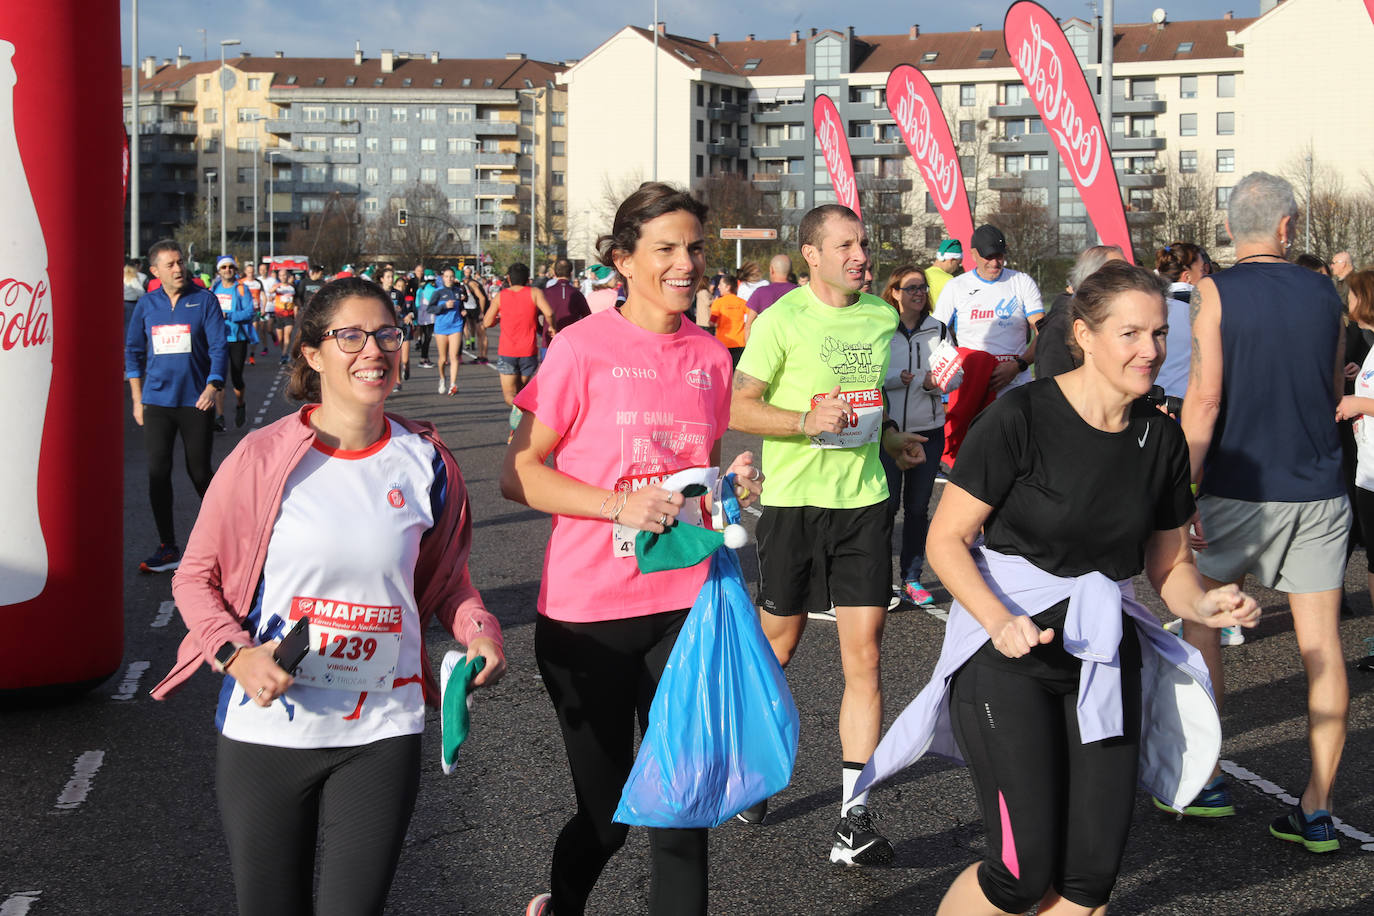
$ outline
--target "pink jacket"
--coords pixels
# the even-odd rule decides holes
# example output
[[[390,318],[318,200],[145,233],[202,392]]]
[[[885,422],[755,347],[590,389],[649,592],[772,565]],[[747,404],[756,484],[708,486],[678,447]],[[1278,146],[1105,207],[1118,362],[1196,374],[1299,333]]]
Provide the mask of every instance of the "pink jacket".
[[[176,666],[151,692],[155,699],[164,699],[188,680],[202,661],[213,665],[214,653],[223,643],[248,639],[242,624],[251,608],[288,475],[310,447],[315,435],[304,418],[311,405],[245,437],[219,468],[209,488],[173,582],[173,597],[189,632],[179,648]],[[463,645],[482,635],[502,644],[501,627],[471,583],[467,563],[471,542],[471,522],[466,487],[454,458],[431,425],[387,414],[405,429],[424,436],[442,457],[448,477],[448,492],[443,512],[432,529],[423,536],[414,577],[422,629],[435,617]],[[431,705],[438,705],[439,685],[422,648],[425,699]]]

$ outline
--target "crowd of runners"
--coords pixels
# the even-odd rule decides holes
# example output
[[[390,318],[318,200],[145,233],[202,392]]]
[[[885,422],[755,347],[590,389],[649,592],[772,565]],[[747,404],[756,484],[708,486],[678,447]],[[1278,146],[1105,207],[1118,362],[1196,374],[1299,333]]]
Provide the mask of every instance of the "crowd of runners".
[[[874,282],[863,222],[837,204],[812,209],[798,227],[802,266],[783,255],[709,278],[705,261],[706,207],[683,190],[648,182],[624,200],[582,278],[562,259],[540,275],[515,262],[490,279],[465,266],[263,272],[222,255],[212,278],[195,278],[176,242],[158,242],[147,254],[152,283],[125,269],[126,365],[134,420],[144,428],[157,547],[140,569],[175,573],[172,592],[188,631],[175,668],[153,692],[165,698],[204,664],[222,676],[216,787],[241,913],[381,912],[418,792],[423,708],[441,699],[424,645],[424,626],[435,617],[462,646],[477,688],[497,682],[506,669],[500,625],[467,574],[473,522],[459,463],[430,423],[386,412],[388,395],[416,382],[456,397],[463,365],[488,364],[490,330],[511,427],[500,492],[552,518],[538,601],[534,656],[564,741],[575,797],[526,916],[579,914],[629,829],[612,819],[659,680],[708,567],[644,573],[635,562],[634,535],[710,518],[699,503],[661,485],[675,471],[710,466],[735,475],[743,504],[758,503],[758,621],[784,669],[812,620],[836,627],[844,689],[835,717],[841,752],[830,862],[863,868],[891,863],[894,846],[875,826],[870,791],[929,752],[967,764],[987,829],[987,849],[948,888],[941,914],[1101,912],[1117,879],[1138,784],[1167,812],[1214,819],[1235,813],[1218,761],[1225,670],[1220,647],[1239,643],[1261,615],[1245,579],[1287,593],[1308,684],[1310,778],[1295,807],[1270,825],[1271,836],[1324,854],[1340,848],[1331,813],[1349,700],[1339,630],[1346,563],[1374,516],[1374,271],[1355,271],[1347,253],[1300,267],[1290,256],[1298,207],[1286,180],[1256,172],[1235,185],[1227,214],[1236,259],[1224,271],[1196,244],[1172,243],[1139,267],[1108,245],[1084,251],[1049,309],[1031,278],[1006,266],[1014,241],[987,224],[964,246],[946,239],[931,266],[903,265]],[[942,652],[928,684],[883,734],[882,637],[889,612],[934,603],[935,580],[952,598]],[[707,912],[707,831],[651,828],[651,913]],[[214,430],[246,424],[245,365],[277,356],[301,410],[250,434],[212,472]],[[172,447],[179,434],[202,508],[183,551],[172,521]],[[1132,581],[1142,574],[1177,620],[1161,621],[1138,601]],[[277,653],[304,618],[313,635],[298,666]],[[727,428],[762,438],[761,453],[721,454]],[[766,800],[735,815],[743,830],[768,824]]]

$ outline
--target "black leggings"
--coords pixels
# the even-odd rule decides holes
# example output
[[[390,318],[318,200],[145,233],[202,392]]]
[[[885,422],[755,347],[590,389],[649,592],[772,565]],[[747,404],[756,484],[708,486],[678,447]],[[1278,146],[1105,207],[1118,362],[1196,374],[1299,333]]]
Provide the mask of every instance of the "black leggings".
[[[417,326],[415,335],[419,345],[421,360],[427,362],[429,361],[430,346],[433,336],[433,325],[426,324]]]
[[[240,916],[309,916],[313,914],[380,914],[383,910],[416,800],[420,776],[421,742],[419,734],[385,739],[354,747],[311,749],[284,748],[240,742],[220,736],[218,743],[216,787],[234,878]],[[317,840],[322,852],[317,901],[312,905]]]
[[[560,916],[583,914],[590,893],[605,865],[625,841],[629,827],[611,820],[634,761],[634,721],[637,714],[643,732],[657,684],[687,613],[683,610],[626,619],[582,624],[555,621],[541,614],[535,627],[536,660],[559,719],[579,808],[560,833],[554,849],[550,887],[554,912]],[[707,830],[648,829],[652,859],[649,913],[658,916],[666,914],[704,914],[707,910]]]
[[[148,467],[150,501],[160,541],[165,544],[177,544],[173,518],[172,453],[176,434],[180,431],[184,450],[186,471],[199,495],[203,497],[212,477],[211,458],[212,453],[214,409],[202,411],[194,406],[168,407],[145,405],[143,409],[143,424]]]
[[[247,339],[232,341],[228,343],[229,364],[232,388],[241,395],[244,390],[244,367],[248,351],[249,343]]]
[[[987,851],[977,873],[981,889],[991,903],[1006,912],[1023,913],[1036,904],[1052,886],[1066,901],[1090,908],[1106,904],[1115,883],[1132,817],[1137,777],[1140,718],[1140,649],[1134,625],[1127,619],[1121,648],[1124,736],[1083,745],[1076,713],[1081,663],[1063,650],[1061,613],[1053,620],[1035,618],[1039,625],[1055,627],[1055,641],[1015,660],[1003,657],[989,641],[957,673],[952,682],[951,715],[956,741],[971,771],[987,834]]]

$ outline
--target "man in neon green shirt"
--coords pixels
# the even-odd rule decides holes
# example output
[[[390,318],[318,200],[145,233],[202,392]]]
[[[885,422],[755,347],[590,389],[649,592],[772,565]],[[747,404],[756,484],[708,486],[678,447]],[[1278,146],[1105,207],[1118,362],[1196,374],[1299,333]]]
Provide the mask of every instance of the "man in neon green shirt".
[[[769,473],[757,535],[760,563],[761,624],[781,664],[786,665],[799,643],[809,613],[824,614],[834,605],[845,680],[839,725],[844,767],[841,813],[830,855],[831,861],[851,865],[884,865],[892,859],[892,845],[872,828],[865,795],[850,798],[859,772],[877,745],[881,723],[882,701],[878,658],[891,581],[891,526],[885,507],[889,493],[879,455],[880,442],[904,469],[924,460],[923,437],[898,431],[886,421],[881,391],[898,313],[879,297],[860,293],[868,266],[868,240],[862,224],[849,208],[829,204],[808,212],[800,225],[801,250],[813,282],[788,293],[755,319],[735,376],[731,408],[731,428],[764,436],[762,460]],[[749,823],[762,821],[762,806],[739,815]]]
[[[924,271],[929,287],[928,301],[932,307],[938,302],[939,295],[947,282],[953,278],[963,257],[961,241],[954,239],[945,239],[939,245],[935,262]]]

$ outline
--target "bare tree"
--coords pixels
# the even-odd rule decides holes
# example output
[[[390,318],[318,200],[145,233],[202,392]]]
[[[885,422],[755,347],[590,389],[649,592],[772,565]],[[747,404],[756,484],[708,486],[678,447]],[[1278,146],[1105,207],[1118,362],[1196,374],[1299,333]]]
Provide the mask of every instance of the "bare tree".
[[[738,226],[779,229],[779,216],[772,196],[760,190],[745,176],[727,173],[704,180],[694,192],[696,197],[707,205],[706,245],[707,265],[734,264],[735,242],[719,238],[719,229]],[[744,241],[742,248],[746,256],[766,261],[765,253],[776,247],[778,243],[759,241]]]
[[[436,185],[417,183],[408,188],[403,198],[392,198],[371,226],[371,245],[376,250],[397,256],[406,264],[425,263],[431,258],[455,255],[460,249],[460,239],[466,236],[466,229],[449,214],[447,199]],[[406,226],[398,225],[401,208],[406,210]]]
[[[987,194],[987,178],[996,171],[997,157],[990,152],[989,144],[994,138],[995,122],[981,115],[975,106],[949,109],[945,114],[957,151],[969,202],[970,212],[975,226],[987,217],[983,211],[995,208],[1000,201]]]
[[[1153,211],[1160,215],[1156,223],[1141,232],[1139,240],[1144,243],[1141,248],[1151,251],[1177,241],[1184,241],[1207,247],[1215,246],[1219,222],[1216,201],[1215,169],[1212,163],[1199,162],[1196,171],[1182,172],[1171,162],[1165,170],[1165,184],[1153,192]]]
[[[311,215],[309,222],[293,226],[285,242],[286,249],[297,254],[304,253],[314,262],[332,269],[358,262],[363,251],[365,239],[365,226],[355,198],[335,192],[326,199],[324,210],[320,213]]]
[[[1056,225],[1047,207],[1039,203],[1024,191],[1003,191],[1000,196],[1000,209],[994,216],[997,225],[1007,238],[1015,269],[1031,275],[1038,285],[1043,285],[1050,263],[1056,259],[1058,236]]]

